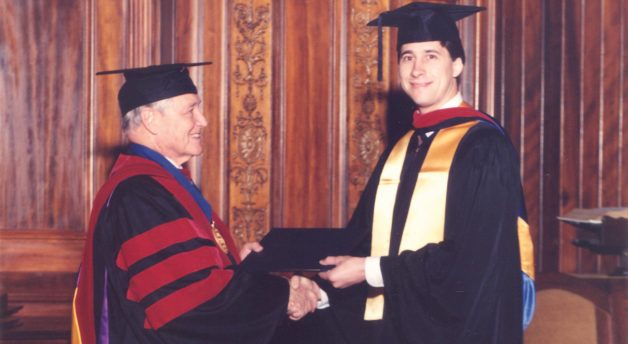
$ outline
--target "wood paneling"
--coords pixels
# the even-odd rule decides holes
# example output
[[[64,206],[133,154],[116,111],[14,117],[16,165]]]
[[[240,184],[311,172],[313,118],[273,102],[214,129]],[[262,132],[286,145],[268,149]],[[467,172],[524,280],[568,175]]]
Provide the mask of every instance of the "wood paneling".
[[[92,95],[92,112],[90,150],[89,154],[93,175],[89,202],[91,210],[91,201],[100,187],[105,181],[109,171],[113,165],[115,154],[119,151],[121,143],[121,113],[116,100],[118,91],[124,80],[122,75],[118,74],[110,74],[112,75],[92,76],[94,88]],[[126,67],[125,47],[127,39],[125,29],[125,20],[128,16],[124,1],[99,1],[93,1],[93,20],[90,24],[94,58],[92,75],[97,71],[114,70]]]
[[[538,202],[539,216],[537,237],[535,262],[537,271],[558,271],[560,247],[558,224],[556,217],[559,212],[561,201],[560,193],[561,149],[562,138],[559,134],[562,121],[561,112],[563,108],[560,99],[562,94],[561,63],[563,54],[562,43],[562,35],[558,34],[544,36],[543,51],[551,51],[551,54],[542,54],[545,67],[542,92],[544,105],[539,114],[542,122],[541,130],[542,134],[542,148],[538,153],[541,157],[541,171],[542,175],[539,186],[540,191],[538,199],[526,199],[527,204]],[[545,31],[551,28],[555,31],[561,32],[560,28],[562,20],[562,4],[557,1],[546,1],[543,6],[543,26]],[[534,187],[523,181],[526,189]]]
[[[94,76],[96,71],[171,62],[213,61],[213,65],[190,70],[197,83],[209,125],[204,134],[204,154],[189,163],[195,180],[218,214],[228,222],[238,242],[259,239],[271,226],[343,226],[349,218],[382,147],[407,130],[412,108],[398,88],[394,30],[384,29],[384,81],[376,81],[376,29],[363,26],[379,12],[410,2],[405,0],[242,0],[231,1],[121,0],[0,0],[3,21],[0,25],[0,101],[2,114],[0,129],[0,223],[1,271],[10,272],[16,281],[31,280],[32,274],[70,274],[75,270],[93,196],[104,181],[122,144],[117,93],[123,81],[122,75]],[[575,207],[628,206],[628,6],[623,0],[449,0],[440,2],[483,5],[488,10],[460,23],[467,59],[462,85],[465,98],[503,123],[520,155],[521,171],[539,272],[607,273],[617,267],[617,257],[596,255],[572,245],[575,229],[555,219]]]
[[[616,29],[620,27],[621,19],[621,3],[606,2],[601,5],[600,16],[600,52],[600,65],[599,72],[602,77],[600,84],[600,90],[605,90],[599,93],[601,118],[602,125],[600,146],[603,147],[601,159],[601,170],[605,172],[601,177],[601,189],[605,191],[601,195],[601,203],[606,204],[621,204],[620,194],[622,186],[619,170],[621,143],[621,119],[620,115],[621,73],[621,56],[620,45],[616,43],[622,41],[621,31]]]
[[[284,14],[286,24],[281,43],[285,48],[285,54],[282,58],[285,70],[285,99],[283,153],[286,163],[283,167],[283,221],[283,226],[329,226],[331,219],[330,203],[331,180],[336,172],[331,170],[334,149],[331,145],[334,133],[331,129],[334,120],[332,110],[333,75],[334,37],[335,7],[330,0],[310,0],[301,2],[286,1]],[[319,17],[311,13],[325,14]],[[295,30],[296,26],[302,29]]]
[[[229,39],[226,34],[231,29],[225,19],[228,8],[228,4],[217,1],[201,1],[202,12],[200,40],[202,44],[201,61],[212,61],[212,65],[202,68],[203,73],[201,86],[203,112],[208,121],[208,125],[203,134],[205,146],[203,154],[200,158],[201,162],[198,167],[200,171],[199,186],[206,198],[222,219],[228,220],[228,192],[229,182],[227,170],[229,157],[228,110],[228,104],[225,100],[227,89],[224,85],[229,76],[229,60],[225,58],[228,48]],[[176,21],[178,23],[184,22],[183,18]]]
[[[272,67],[272,7],[269,1],[250,0],[230,2],[230,40],[229,95],[228,99],[229,113],[229,194],[229,223],[231,231],[238,242],[242,242],[259,240],[268,230],[270,223],[270,210],[269,204],[271,172],[271,162],[270,150],[272,138],[271,127],[271,106],[273,99],[270,91],[273,80]]]
[[[543,59],[543,17],[538,15],[538,8],[542,7],[542,0],[527,0],[522,3],[522,13],[523,19],[521,23],[522,27],[522,81],[526,85],[522,93],[520,115],[518,120],[521,132],[519,136],[520,144],[520,153],[521,175],[526,184],[524,191],[528,216],[528,222],[532,224],[531,233],[533,240],[537,242],[538,234],[539,212],[540,179],[541,173],[540,168],[541,154],[539,154],[542,145],[541,136],[542,118],[540,114],[542,107],[543,74],[544,70]]]
[[[602,72],[600,61],[600,23],[600,1],[595,1],[583,2],[582,13],[586,13],[586,23],[584,18],[579,18],[581,36],[579,37],[582,53],[581,66],[578,66],[582,96],[579,112],[580,121],[578,127],[581,133],[579,139],[580,150],[579,163],[581,172],[578,182],[580,189],[579,203],[581,207],[590,208],[601,206],[599,199],[601,192],[599,164],[602,138],[600,134],[600,125],[602,118],[600,110],[600,87]],[[598,259],[588,250],[580,250],[577,265],[581,271],[595,271]]]
[[[562,107],[560,115],[561,121],[559,134],[562,139],[560,155],[560,190],[561,204],[558,213],[563,213],[572,208],[580,206],[581,185],[580,152],[581,148],[580,139],[581,118],[580,114],[582,95],[582,89],[579,76],[582,57],[581,24],[580,20],[582,8],[579,3],[574,3],[567,6],[564,1],[560,12],[564,20],[560,27],[563,38],[562,48],[563,52],[560,67],[561,73],[561,87],[562,93],[559,99]],[[564,271],[576,271],[577,260],[578,250],[570,243],[575,237],[575,232],[561,223],[560,248],[561,255],[560,264],[560,269]],[[568,257],[572,259],[565,259],[561,256]]]
[[[621,39],[618,43],[620,71],[619,72],[619,120],[621,131],[619,140],[620,146],[619,158],[620,162],[618,175],[619,179],[618,186],[620,189],[620,199],[619,204],[628,204],[628,179],[626,176],[628,173],[628,86],[628,39],[626,32],[628,25],[628,6],[625,2],[619,1],[619,4],[621,16],[619,28],[618,32],[621,32]]]
[[[2,78],[0,85],[1,122],[0,169],[1,183],[0,200],[0,228],[16,229],[31,228],[84,230],[88,175],[85,168],[88,163],[86,142],[88,137],[86,109],[90,87],[89,78],[86,74],[89,57],[89,49],[86,39],[88,33],[85,26],[88,8],[84,2],[58,1],[0,1],[0,8],[4,18],[0,27],[0,74]]]
[[[397,96],[394,30],[384,30],[384,82],[375,81],[376,31],[363,25],[380,11],[407,3],[403,1],[370,0],[306,1],[281,0],[221,2],[158,0],[125,1],[4,1],[0,2],[6,17],[2,25],[3,101],[2,189],[0,227],[7,229],[63,229],[84,230],[93,194],[104,181],[122,142],[116,96],[123,76],[94,77],[94,71],[167,62],[211,60],[215,65],[191,71],[204,100],[203,109],[210,123],[205,136],[205,154],[190,163],[194,178],[220,215],[243,233],[239,239],[256,239],[272,226],[341,226],[349,217],[386,138],[395,139],[407,116]],[[484,5],[489,9],[459,25],[468,53],[462,93],[504,123],[521,157],[521,170],[540,270],[575,272],[605,272],[617,265],[616,257],[600,257],[573,246],[574,229],[554,219],[574,207],[625,206],[628,198],[628,142],[626,112],[626,4],[616,0],[578,2],[537,0],[516,1],[468,0],[457,3]],[[255,128],[241,125],[248,115]]]
[[[489,2],[488,7],[495,9],[497,19],[495,71],[496,75],[494,102],[495,115],[504,124],[521,156],[521,170],[533,238],[537,245],[537,269],[543,271],[588,272],[609,273],[618,263],[617,257],[596,255],[587,250],[575,247],[571,242],[575,237],[575,229],[569,225],[558,223],[556,216],[563,214],[575,207],[599,207],[626,206],[626,202],[620,195],[628,177],[625,170],[621,168],[625,148],[622,91],[622,48],[625,38],[620,33],[625,31],[625,10],[622,17],[622,1],[563,1],[528,0],[519,2]]]
[[[348,203],[347,214],[351,215],[368,180],[375,165],[386,146],[387,121],[386,120],[388,95],[391,76],[397,73],[396,67],[385,68],[396,64],[397,53],[391,48],[390,37],[394,36],[387,30],[383,33],[382,42],[383,51],[382,60],[382,81],[377,80],[378,70],[377,60],[378,48],[378,36],[376,27],[367,27],[366,24],[377,17],[379,13],[391,9],[383,2],[350,1],[348,15],[348,24],[347,31],[348,49],[346,53],[348,73],[347,82],[347,126],[346,130],[348,153],[347,161],[348,169]]]
[[[620,45],[616,42],[621,42],[622,36],[619,30],[621,17],[620,3],[602,2],[600,17],[601,37],[600,48],[601,52],[600,63],[600,74],[602,78],[599,89],[601,121],[600,140],[600,161],[598,166],[601,173],[599,182],[600,200],[601,205],[615,205],[628,204],[621,202],[620,194],[622,186],[622,176],[619,172],[619,166],[621,162],[621,139],[620,94],[620,64],[621,60]],[[600,271],[612,271],[617,264],[617,258],[610,256],[602,256]]]
[[[2,259],[0,259],[0,271],[23,272],[49,271],[54,272],[76,272],[78,268],[78,263],[83,250],[83,236],[81,232],[75,231],[9,230],[1,230],[0,235],[0,252],[2,252]]]

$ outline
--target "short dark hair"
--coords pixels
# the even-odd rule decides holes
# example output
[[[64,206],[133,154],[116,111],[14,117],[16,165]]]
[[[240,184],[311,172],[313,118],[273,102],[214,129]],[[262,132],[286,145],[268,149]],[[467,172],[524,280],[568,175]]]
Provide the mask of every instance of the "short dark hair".
[[[441,45],[445,47],[448,51],[449,52],[452,59],[452,60],[456,60],[457,58],[461,58],[463,65],[465,62],[465,55],[464,50],[460,41],[441,41]]]
[[[452,41],[446,40],[448,41],[440,41],[441,45],[445,47],[448,51],[453,61],[454,61],[458,58],[460,58],[464,66],[465,60],[465,55],[464,50],[460,41]],[[461,74],[456,77],[458,87],[460,86],[461,78]]]

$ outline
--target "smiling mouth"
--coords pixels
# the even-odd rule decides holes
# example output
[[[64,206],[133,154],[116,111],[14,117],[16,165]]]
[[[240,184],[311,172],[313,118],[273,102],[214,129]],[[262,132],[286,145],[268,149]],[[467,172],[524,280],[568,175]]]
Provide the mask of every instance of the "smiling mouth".
[[[410,83],[413,88],[427,87],[428,86],[432,83],[430,82],[412,82]]]

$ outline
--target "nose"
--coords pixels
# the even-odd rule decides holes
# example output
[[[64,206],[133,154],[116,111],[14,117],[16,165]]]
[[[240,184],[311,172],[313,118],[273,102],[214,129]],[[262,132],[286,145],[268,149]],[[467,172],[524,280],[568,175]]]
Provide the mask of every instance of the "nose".
[[[424,65],[420,59],[416,59],[413,64],[413,67],[411,71],[411,75],[414,77],[417,77],[421,75],[424,71]]]
[[[202,112],[199,107],[196,107],[195,111],[194,109],[194,114],[197,126],[202,127],[202,128],[206,127],[208,123]]]

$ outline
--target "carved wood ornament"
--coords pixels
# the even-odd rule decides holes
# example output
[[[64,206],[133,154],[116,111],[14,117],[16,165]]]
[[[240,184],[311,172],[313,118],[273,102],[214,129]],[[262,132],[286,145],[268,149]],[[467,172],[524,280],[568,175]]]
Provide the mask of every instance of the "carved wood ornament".
[[[388,82],[378,82],[376,78],[377,70],[377,28],[366,26],[368,22],[377,16],[384,8],[378,0],[361,0],[352,4],[350,24],[351,28],[349,66],[350,70],[349,87],[349,119],[350,137],[349,150],[350,154],[349,169],[350,186],[349,195],[349,209],[352,211],[360,196],[380,155],[384,148],[385,132],[383,123],[385,119],[386,100],[384,96],[388,89]],[[384,52],[388,51],[384,47]]]
[[[270,60],[266,42],[269,34],[270,11],[268,3],[260,4],[250,0],[247,3],[234,3],[233,10],[234,37],[231,87],[233,91],[231,102],[232,112],[232,137],[230,169],[231,185],[231,225],[232,233],[240,243],[261,239],[268,227],[268,201],[270,190],[268,183],[270,162],[268,158],[270,146],[268,130],[269,126],[270,103],[264,99],[264,92],[269,92],[268,88],[270,81],[268,74]]]

